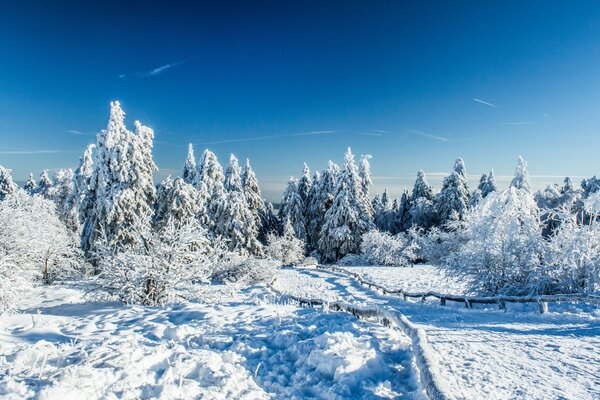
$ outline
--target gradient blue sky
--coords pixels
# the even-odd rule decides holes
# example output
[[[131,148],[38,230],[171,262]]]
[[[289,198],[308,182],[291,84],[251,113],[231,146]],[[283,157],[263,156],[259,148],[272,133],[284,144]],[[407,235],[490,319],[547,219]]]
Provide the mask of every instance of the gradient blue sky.
[[[314,1],[176,2],[120,2],[0,1],[0,164],[12,169],[16,180],[23,180],[30,171],[76,166],[86,144],[94,141],[94,134],[106,125],[109,100],[121,100],[131,126],[136,118],[156,131],[155,159],[161,171],[159,177],[180,172],[189,141],[199,150],[209,146],[224,162],[232,151],[241,159],[250,157],[267,198],[277,198],[286,178],[301,173],[303,160],[313,168],[325,168],[328,158],[339,162],[347,145],[357,154],[370,153],[377,191],[388,185],[397,196],[401,187],[411,185],[417,169],[424,169],[439,189],[439,180],[459,156],[465,159],[469,174],[477,175],[494,168],[502,183],[512,174],[518,154],[525,156],[537,186],[571,175],[578,181],[598,172],[600,135],[600,4],[596,1],[406,1],[322,2]]]

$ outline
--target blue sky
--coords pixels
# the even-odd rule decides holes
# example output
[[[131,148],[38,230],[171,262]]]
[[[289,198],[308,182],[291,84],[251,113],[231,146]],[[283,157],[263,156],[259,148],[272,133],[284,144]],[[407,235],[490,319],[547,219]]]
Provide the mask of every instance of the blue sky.
[[[370,153],[377,191],[387,186],[397,195],[402,187],[411,185],[417,169],[425,169],[436,186],[458,156],[465,159],[469,175],[479,175],[493,167],[502,182],[512,174],[518,154],[525,156],[537,187],[569,174],[577,180],[597,173],[600,141],[600,6],[597,2],[523,1],[415,1],[333,2],[303,1],[201,2],[190,4],[139,2],[0,2],[0,164],[12,169],[16,180],[23,180],[30,172],[76,166],[86,144],[94,141],[94,134],[106,125],[109,100],[121,100],[131,126],[137,118],[156,131],[155,159],[161,171],[157,177],[180,173],[189,141],[199,150],[209,146],[224,162],[233,151],[240,159],[250,158],[267,197],[275,199],[288,176],[300,174],[304,160],[313,168],[324,168],[328,160],[340,161],[348,145],[357,153]]]

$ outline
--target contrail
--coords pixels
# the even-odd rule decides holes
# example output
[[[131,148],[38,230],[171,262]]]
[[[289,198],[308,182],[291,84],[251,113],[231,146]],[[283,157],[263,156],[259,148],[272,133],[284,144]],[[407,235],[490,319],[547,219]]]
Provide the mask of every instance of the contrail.
[[[310,132],[306,132],[290,134],[278,135],[272,135],[242,138],[227,139],[218,141],[204,142],[198,143],[204,145],[220,144],[240,142],[265,140],[283,138],[287,137],[310,136],[316,135],[331,134],[339,131],[312,131]]]
[[[474,98],[473,99],[474,101],[479,103],[483,104],[496,108],[497,106],[491,103],[480,99]]]

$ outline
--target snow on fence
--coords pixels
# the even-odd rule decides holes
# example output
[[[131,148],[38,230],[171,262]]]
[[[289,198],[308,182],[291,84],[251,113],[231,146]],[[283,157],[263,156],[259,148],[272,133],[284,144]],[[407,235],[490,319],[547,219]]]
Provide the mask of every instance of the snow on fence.
[[[437,359],[434,352],[430,346],[425,331],[421,328],[419,328],[409,321],[407,317],[400,313],[395,311],[389,311],[378,308],[371,308],[359,307],[343,301],[337,301],[331,302],[316,298],[306,298],[284,293],[274,287],[275,278],[266,286],[279,296],[286,297],[295,301],[303,305],[312,306],[326,306],[331,310],[347,312],[359,319],[376,319],[383,322],[385,326],[400,328],[411,340],[412,347],[421,380],[427,395],[430,400],[454,400],[455,398],[450,392],[444,380],[442,379],[438,368]]]
[[[464,303],[466,308],[472,308],[472,304],[498,304],[500,309],[506,309],[506,303],[538,303],[540,312],[544,313],[548,311],[548,303],[553,302],[580,302],[600,304],[600,296],[583,294],[569,294],[526,296],[503,296],[505,295],[486,297],[468,296],[449,294],[445,294],[431,291],[421,292],[407,292],[402,289],[392,290],[386,288],[373,282],[366,280],[359,274],[339,267],[331,266],[318,265],[316,269],[327,270],[349,276],[356,280],[361,284],[381,291],[386,294],[403,296],[404,300],[408,298],[419,298],[423,301],[430,297],[438,298],[442,306],[446,305],[446,301],[451,301]]]

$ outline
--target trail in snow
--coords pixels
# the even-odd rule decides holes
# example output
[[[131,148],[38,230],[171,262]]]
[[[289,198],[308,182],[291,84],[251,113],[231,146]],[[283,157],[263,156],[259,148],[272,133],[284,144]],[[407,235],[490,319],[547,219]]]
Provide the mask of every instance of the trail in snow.
[[[208,300],[220,300],[217,304],[192,303],[161,308],[85,302],[79,290],[56,287],[39,287],[27,301],[21,314],[0,316],[0,397],[52,399],[115,398],[132,399],[142,398],[265,399],[374,399],[397,398],[419,399],[423,397],[408,338],[399,332],[358,320],[351,315],[281,303],[279,299],[258,288],[245,289],[228,297],[217,291]]]
[[[600,397],[600,359],[597,354],[600,347],[600,314],[597,309],[585,306],[587,313],[582,313],[580,308],[570,305],[553,306],[548,314],[541,315],[535,312],[536,306],[524,306],[510,307],[507,313],[493,308],[482,310],[467,310],[455,303],[442,308],[436,303],[418,303],[408,302],[392,296],[385,296],[364,287],[348,277],[329,272],[311,269],[282,270],[275,286],[282,291],[299,296],[324,298],[331,300],[343,300],[361,306],[377,306],[399,310],[413,322],[426,330],[431,345],[442,358],[441,372],[456,396],[471,399],[501,399],[512,398],[535,399],[561,398],[566,399],[595,399]],[[389,268],[401,275],[404,268]],[[370,277],[377,274],[375,270]]]

